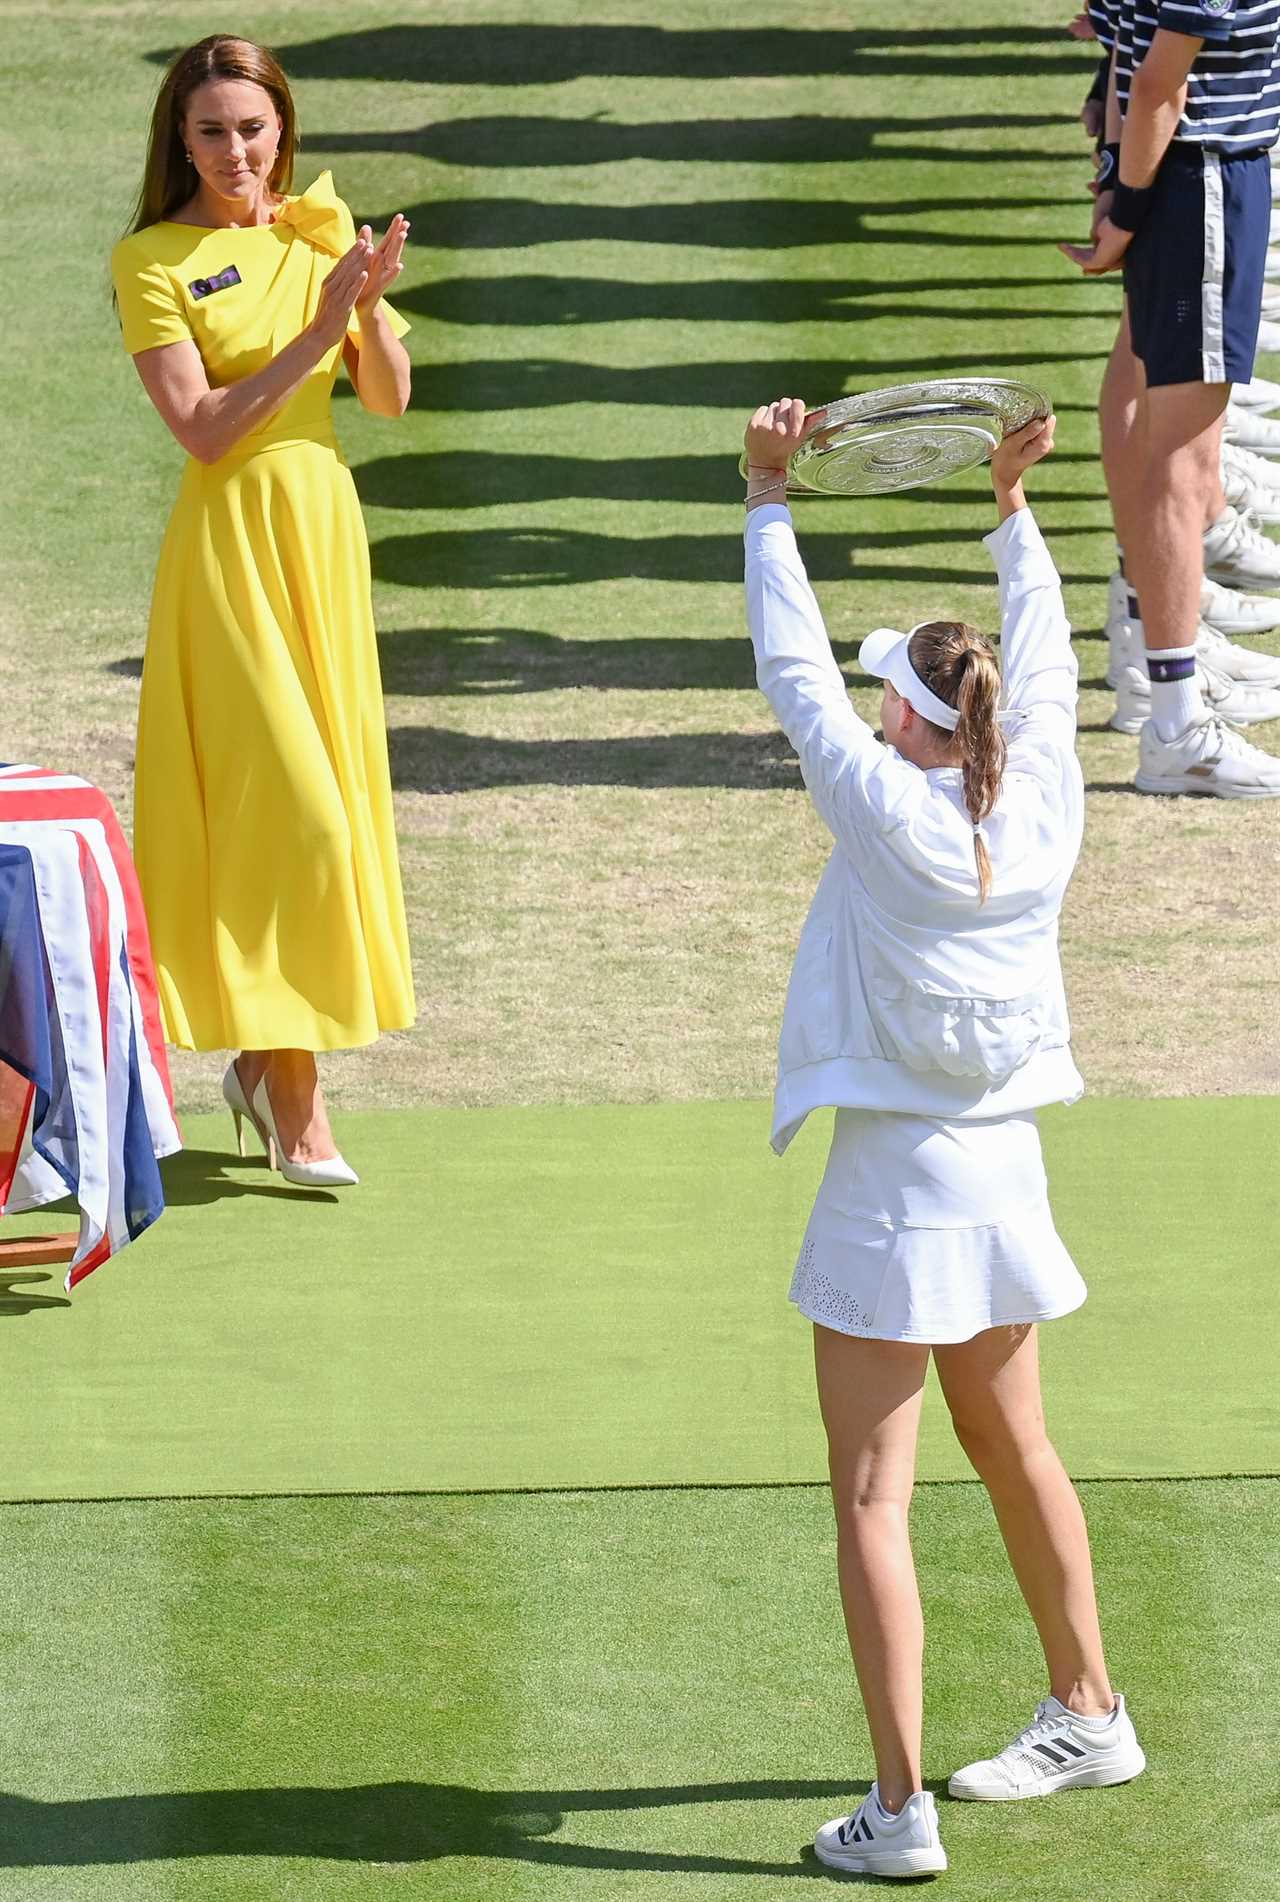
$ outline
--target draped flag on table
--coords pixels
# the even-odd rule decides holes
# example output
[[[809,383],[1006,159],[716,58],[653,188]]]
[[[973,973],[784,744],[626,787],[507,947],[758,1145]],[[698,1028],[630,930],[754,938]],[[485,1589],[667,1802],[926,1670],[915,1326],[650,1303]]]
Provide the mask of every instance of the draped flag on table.
[[[157,1159],[180,1149],[145,915],[128,847],[107,797],[83,779],[30,766],[0,766],[0,1214],[32,1209],[73,1194],[81,1210],[80,1240],[67,1277],[68,1289],[148,1227],[165,1207]]]

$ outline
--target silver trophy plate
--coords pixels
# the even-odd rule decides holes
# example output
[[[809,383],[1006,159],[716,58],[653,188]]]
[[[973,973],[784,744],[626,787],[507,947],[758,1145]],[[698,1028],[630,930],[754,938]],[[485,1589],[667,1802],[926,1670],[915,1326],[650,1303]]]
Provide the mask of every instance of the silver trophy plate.
[[[942,480],[985,460],[1004,436],[1049,413],[1049,400],[1040,390],[1020,381],[993,378],[944,380],[898,386],[836,399],[823,407],[823,424],[794,452],[787,466],[787,489],[794,494],[856,495],[886,493]]]

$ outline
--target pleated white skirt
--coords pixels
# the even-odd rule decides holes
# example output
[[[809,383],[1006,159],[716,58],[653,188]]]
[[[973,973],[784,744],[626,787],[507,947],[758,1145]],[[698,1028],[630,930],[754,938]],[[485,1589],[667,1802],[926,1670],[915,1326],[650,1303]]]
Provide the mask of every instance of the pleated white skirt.
[[[838,1109],[828,1161],[796,1265],[789,1298],[809,1319],[845,1334],[938,1345],[964,1341],[989,1328],[1056,1318],[1082,1305],[1088,1290],[1053,1225],[1036,1118],[1029,1113],[993,1120],[958,1122],[921,1116],[859,1109]]]

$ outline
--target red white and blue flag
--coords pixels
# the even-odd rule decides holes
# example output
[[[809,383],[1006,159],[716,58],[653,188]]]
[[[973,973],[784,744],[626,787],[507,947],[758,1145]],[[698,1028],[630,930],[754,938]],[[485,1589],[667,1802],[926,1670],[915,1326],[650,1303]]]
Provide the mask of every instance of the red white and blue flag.
[[[180,1149],[145,915],[129,849],[107,797],[83,779],[30,766],[0,766],[0,1058],[8,1077],[0,1093],[0,1213],[24,1211],[73,1195],[81,1208],[80,1239],[67,1276],[68,1289],[150,1226],[164,1206],[157,1159]]]

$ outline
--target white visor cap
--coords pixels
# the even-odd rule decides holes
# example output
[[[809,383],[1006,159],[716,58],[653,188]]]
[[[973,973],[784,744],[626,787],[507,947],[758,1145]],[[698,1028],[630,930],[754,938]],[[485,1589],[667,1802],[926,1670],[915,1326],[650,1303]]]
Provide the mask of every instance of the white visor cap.
[[[914,669],[909,654],[909,642],[914,633],[931,623],[922,621],[905,633],[891,628],[879,628],[870,633],[861,644],[858,656],[859,665],[864,673],[888,680],[917,713],[940,728],[954,733],[959,723],[959,711],[931,690]]]

